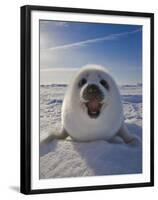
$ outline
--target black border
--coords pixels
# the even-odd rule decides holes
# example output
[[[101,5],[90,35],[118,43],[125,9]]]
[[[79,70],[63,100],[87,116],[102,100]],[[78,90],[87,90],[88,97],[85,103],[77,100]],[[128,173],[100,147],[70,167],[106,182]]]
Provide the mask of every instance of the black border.
[[[29,5],[21,6],[21,90],[21,127],[20,162],[21,166],[20,175],[20,192],[24,194],[40,194],[44,193],[67,192],[79,191],[96,190],[111,189],[126,188],[141,187],[150,186],[154,186],[154,14],[152,13],[133,12],[123,11],[116,11],[87,9],[75,8],[54,7]],[[102,15],[126,16],[141,17],[150,18],[150,56],[151,60],[150,65],[150,69],[151,73],[150,78],[150,87],[151,93],[150,98],[151,102],[150,106],[151,110],[150,116],[151,115],[150,121],[151,125],[150,130],[150,139],[151,137],[150,146],[150,181],[148,182],[136,183],[122,184],[94,186],[71,187],[67,188],[41,189],[32,190],[31,187],[31,11],[50,11],[76,13],[103,14]]]

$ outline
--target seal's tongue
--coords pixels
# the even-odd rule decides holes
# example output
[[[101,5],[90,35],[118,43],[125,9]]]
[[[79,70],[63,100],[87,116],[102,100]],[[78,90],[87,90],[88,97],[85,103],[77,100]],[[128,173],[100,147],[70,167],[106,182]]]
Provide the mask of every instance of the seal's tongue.
[[[100,108],[100,104],[99,103],[96,99],[91,99],[93,100],[90,100],[87,104],[89,111],[93,113],[94,112],[98,112],[99,108]]]

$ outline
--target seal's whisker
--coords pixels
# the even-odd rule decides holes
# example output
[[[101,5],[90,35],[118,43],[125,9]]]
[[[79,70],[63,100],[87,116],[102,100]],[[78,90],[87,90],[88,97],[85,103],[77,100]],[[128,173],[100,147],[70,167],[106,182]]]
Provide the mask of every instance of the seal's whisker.
[[[80,97],[81,103],[86,103],[90,100],[87,100],[82,97]]]

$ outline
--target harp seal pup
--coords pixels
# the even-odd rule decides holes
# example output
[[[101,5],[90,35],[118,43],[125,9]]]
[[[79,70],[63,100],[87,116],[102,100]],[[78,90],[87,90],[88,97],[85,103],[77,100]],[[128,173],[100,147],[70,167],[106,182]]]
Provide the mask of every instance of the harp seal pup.
[[[120,94],[117,86],[114,80],[106,70],[102,66],[94,65],[87,65],[80,69],[69,86],[63,102],[62,109],[62,127],[60,133],[49,133],[47,141],[54,139],[63,139],[69,136],[76,141],[80,141],[84,142],[98,140],[115,141],[116,136],[120,136],[125,143],[136,144],[141,141],[137,137],[129,133],[127,126],[124,122],[123,107]]]

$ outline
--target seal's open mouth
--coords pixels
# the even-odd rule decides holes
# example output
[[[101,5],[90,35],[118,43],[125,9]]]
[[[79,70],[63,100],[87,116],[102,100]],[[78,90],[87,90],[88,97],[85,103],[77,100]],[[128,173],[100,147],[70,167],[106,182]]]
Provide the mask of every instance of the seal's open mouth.
[[[100,102],[95,99],[91,99],[93,100],[88,101],[86,104],[88,115],[92,118],[97,118],[99,116],[102,105]]]

